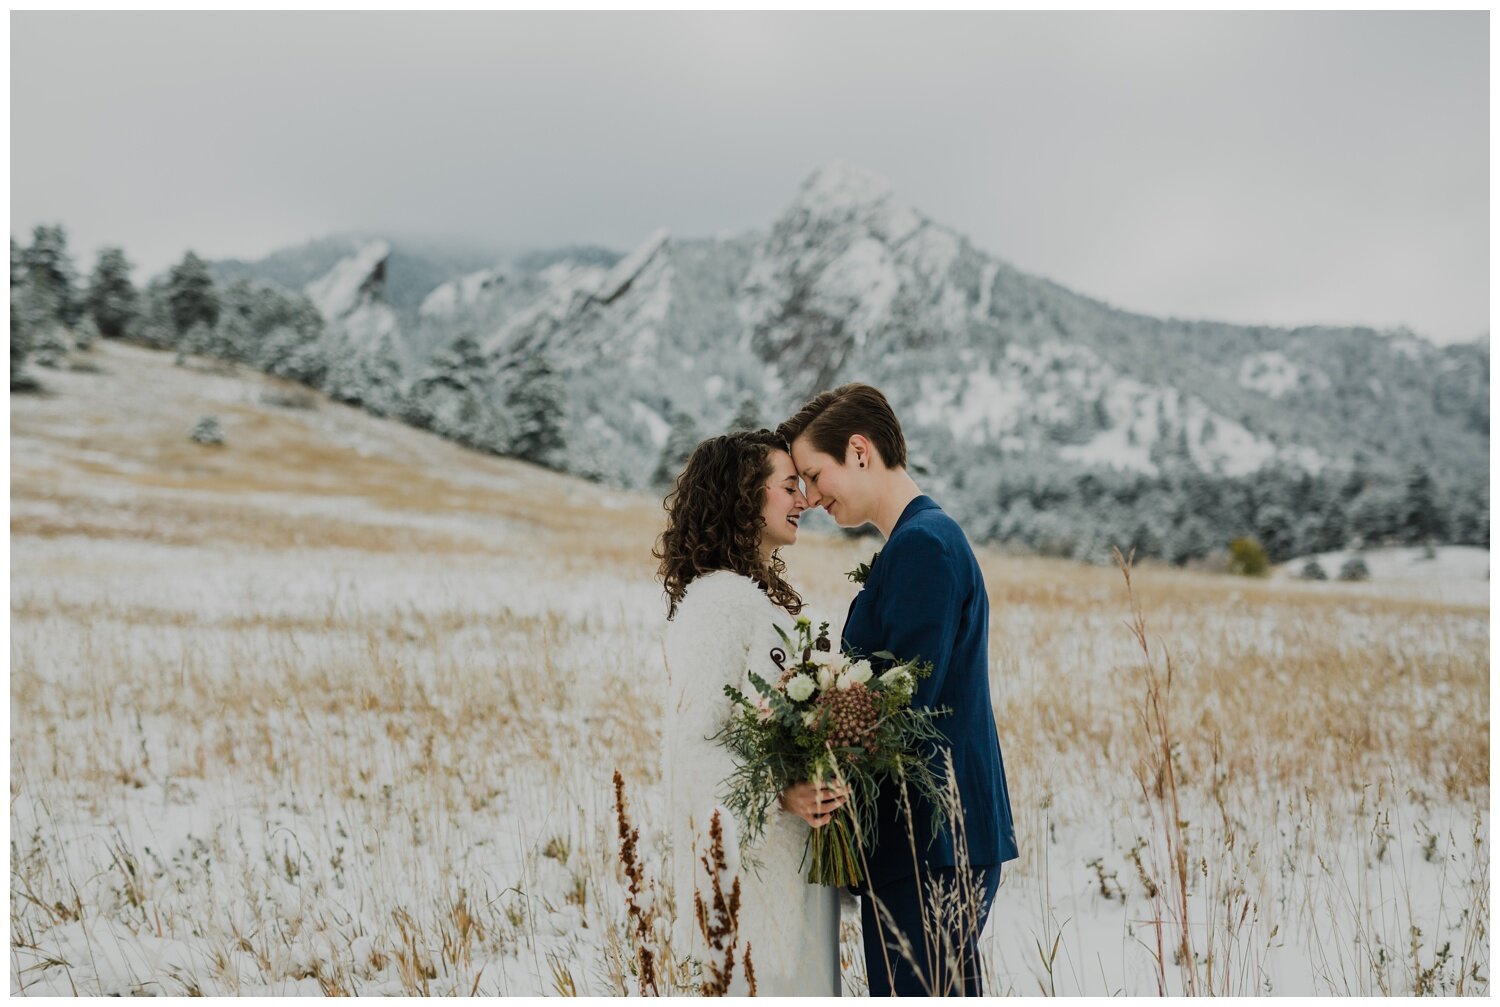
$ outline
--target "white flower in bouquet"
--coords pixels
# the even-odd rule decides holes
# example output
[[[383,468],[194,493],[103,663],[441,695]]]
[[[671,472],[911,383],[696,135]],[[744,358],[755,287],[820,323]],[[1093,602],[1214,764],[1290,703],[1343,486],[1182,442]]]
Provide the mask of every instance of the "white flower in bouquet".
[[[832,689],[835,685],[836,677],[834,670],[830,667],[826,665],[819,667],[817,673],[817,687],[820,692],[826,692]]]
[[[860,684],[867,683],[873,675],[873,670],[869,660],[860,659],[849,666],[841,677]]]
[[[815,727],[818,719],[816,710],[809,710],[803,714],[802,721],[804,727],[811,728]]]
[[[889,686],[906,686],[912,684],[912,673],[906,664],[889,669],[880,676],[880,681]]]
[[[808,659],[810,663],[819,667],[829,667],[834,666],[838,659],[831,653],[819,651],[814,651]]]
[[[786,685],[786,693],[793,700],[799,702],[807,700],[815,690],[815,683],[808,675],[799,673],[791,678]]]

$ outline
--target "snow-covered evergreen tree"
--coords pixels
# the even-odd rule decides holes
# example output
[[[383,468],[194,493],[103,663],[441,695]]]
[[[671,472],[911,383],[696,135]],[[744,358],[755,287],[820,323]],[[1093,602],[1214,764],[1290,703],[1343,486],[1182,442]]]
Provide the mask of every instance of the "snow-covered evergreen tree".
[[[1292,514],[1282,505],[1275,503],[1266,503],[1257,510],[1255,522],[1257,536],[1273,562],[1279,562],[1288,558],[1294,553],[1296,545],[1294,520]]]
[[[85,297],[85,304],[101,335],[107,338],[122,338],[139,313],[138,294],[130,278],[130,265],[122,249],[111,247],[101,249]]]
[[[168,349],[175,346],[179,336],[170,308],[168,281],[163,277],[158,277],[149,281],[141,296],[141,309],[132,328],[126,330],[131,339],[149,347],[160,349]]]
[[[192,324],[179,338],[174,363],[179,366],[185,365],[188,356],[208,354],[215,342],[214,332],[205,321],[200,319]]]
[[[1405,543],[1432,543],[1441,539],[1446,531],[1444,516],[1437,503],[1433,479],[1425,465],[1415,464],[1408,469],[1405,480],[1405,495],[1402,504],[1398,534]]]
[[[71,330],[79,310],[71,263],[66,253],[66,238],[62,227],[35,227],[33,244],[23,250],[12,246],[12,385],[20,390],[29,386],[24,367],[28,359],[43,367],[59,367],[73,344]]]
[[[76,290],[75,271],[67,250],[66,234],[62,227],[39,225],[33,230],[33,243],[20,254],[21,264],[24,270],[24,283],[29,289],[32,302],[29,308],[38,324],[42,323],[44,314],[69,329],[81,318],[82,306]]]
[[[409,388],[405,399],[403,417],[408,422],[481,450],[502,454],[508,446],[505,417],[493,400],[493,388],[487,378],[487,363],[478,344],[471,333],[463,332],[448,345],[436,353]]]
[[[254,357],[256,347],[256,336],[249,318],[243,313],[236,311],[224,311],[212,332],[209,354],[226,362],[244,362]]]
[[[328,367],[322,389],[339,401],[361,406],[376,416],[401,415],[404,395],[403,382],[404,374],[393,333],[385,333],[371,349],[358,346],[345,334],[337,334],[327,352]]]
[[[1370,483],[1348,508],[1348,530],[1354,544],[1367,546],[1380,543],[1395,535],[1400,525],[1403,498],[1400,491],[1395,491],[1380,483]]]
[[[327,354],[323,345],[324,321],[308,297],[302,293],[289,294],[267,283],[253,287],[250,298],[252,327],[255,334],[255,346],[247,361],[268,373],[298,381],[313,387],[323,387],[327,374]]]
[[[267,373],[297,381],[312,387],[323,388],[328,369],[320,331],[309,332],[289,324],[278,324],[262,337],[254,364]]]
[[[511,422],[510,454],[521,459],[549,467],[561,467],[566,446],[565,429],[565,395],[562,384],[545,355],[536,354],[527,358],[506,397],[506,410]]]
[[[186,334],[194,325],[201,323],[210,330],[216,324],[220,313],[220,301],[213,278],[206,265],[194,252],[188,251],[181,262],[171,269],[167,283],[167,296],[175,329],[180,334]]]
[[[35,390],[36,383],[26,366],[30,350],[28,334],[22,323],[21,312],[22,280],[24,276],[24,268],[21,262],[21,250],[13,237],[11,243],[10,328],[10,386],[12,391]]]

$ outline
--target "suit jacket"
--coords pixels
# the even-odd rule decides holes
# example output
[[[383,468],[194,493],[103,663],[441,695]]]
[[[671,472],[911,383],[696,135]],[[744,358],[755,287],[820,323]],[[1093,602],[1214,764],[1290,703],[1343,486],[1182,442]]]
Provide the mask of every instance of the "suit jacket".
[[[921,660],[933,664],[933,675],[917,683],[912,705],[923,708],[948,707],[953,713],[936,720],[951,754],[962,805],[962,823],[970,865],[995,865],[1018,857],[1004,768],[989,692],[988,651],[989,602],[981,571],[962,529],[929,496],[917,496],[904,510],[850,608],[843,633],[843,651],[863,656],[887,650],[902,662]],[[877,798],[878,833],[869,854],[869,890],[917,873],[896,786],[887,784]],[[954,841],[946,824],[933,835],[930,806],[911,790],[913,838],[922,868],[955,866]],[[944,779],[944,765],[940,752],[934,753],[933,768]],[[891,663],[875,661],[877,672]]]

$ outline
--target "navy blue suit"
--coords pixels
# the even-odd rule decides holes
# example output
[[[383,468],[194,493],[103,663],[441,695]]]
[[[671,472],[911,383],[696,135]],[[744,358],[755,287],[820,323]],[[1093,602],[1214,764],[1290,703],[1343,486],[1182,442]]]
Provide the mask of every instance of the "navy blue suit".
[[[953,711],[936,722],[951,752],[960,799],[967,860],[979,878],[980,891],[993,898],[1001,864],[1018,856],[1004,769],[989,693],[988,650],[989,603],[981,571],[962,529],[928,496],[919,496],[905,508],[850,608],[843,634],[843,651],[863,657],[886,650],[902,661],[930,661],[934,674],[918,682],[912,705],[923,708],[946,707]],[[898,916],[897,924],[914,941],[921,961],[921,921],[915,918],[917,885],[928,885],[931,878],[952,877],[956,861],[953,838],[945,825],[933,834],[930,807],[910,787],[911,834],[895,786],[886,785],[876,801],[878,832],[868,853],[867,883],[858,891],[865,905],[866,959],[873,995],[886,993],[887,961],[895,972],[895,991],[907,996],[935,990],[930,978],[926,988],[895,960],[898,954],[872,945],[871,893]],[[977,967],[963,985],[967,992],[978,993]],[[934,757],[933,770],[944,776],[941,754]],[[918,863],[914,863],[910,842],[914,837]],[[877,672],[890,662],[874,662]]]

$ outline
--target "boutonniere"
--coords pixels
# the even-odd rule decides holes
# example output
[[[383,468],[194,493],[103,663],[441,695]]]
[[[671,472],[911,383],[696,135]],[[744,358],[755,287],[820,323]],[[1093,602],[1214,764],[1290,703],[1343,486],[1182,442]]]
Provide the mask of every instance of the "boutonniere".
[[[868,563],[860,563],[852,570],[847,572],[846,575],[850,581],[863,586],[868,578],[876,561],[878,560],[879,552],[877,551],[870,559]]]

